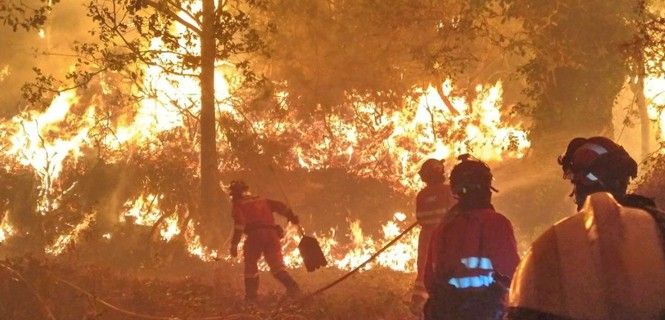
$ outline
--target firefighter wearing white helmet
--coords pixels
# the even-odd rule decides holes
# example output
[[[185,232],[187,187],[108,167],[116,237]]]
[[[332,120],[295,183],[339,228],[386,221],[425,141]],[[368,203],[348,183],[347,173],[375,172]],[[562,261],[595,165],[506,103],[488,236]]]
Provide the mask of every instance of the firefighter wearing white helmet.
[[[665,319],[665,252],[663,240],[665,217],[662,212],[656,209],[652,200],[636,195],[626,194],[628,183],[637,173],[637,164],[623,148],[609,139],[602,137],[576,138],[570,142],[565,154],[558,158],[565,177],[573,183],[578,213],[559,222],[549,229],[534,242],[529,253],[519,266],[511,286],[507,319],[517,320],[536,319]]]
[[[422,181],[426,183],[426,187],[419,192],[416,198],[416,218],[421,227],[418,246],[417,269],[417,275],[412,292],[412,297],[410,307],[411,311],[416,315],[420,315],[423,311],[423,307],[428,297],[423,278],[428,249],[431,237],[434,230],[440,222],[442,218],[454,204],[454,199],[449,185],[445,183],[445,169],[443,161],[438,159],[430,158],[423,163],[418,173]]]

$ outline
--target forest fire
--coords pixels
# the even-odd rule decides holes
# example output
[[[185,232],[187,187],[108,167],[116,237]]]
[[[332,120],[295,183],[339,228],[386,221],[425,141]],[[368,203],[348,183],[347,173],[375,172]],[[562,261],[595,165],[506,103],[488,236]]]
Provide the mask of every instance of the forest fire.
[[[530,146],[526,133],[517,126],[502,123],[501,97],[503,88],[500,82],[490,86],[476,86],[476,98],[470,102],[460,97],[448,97],[459,114],[453,114],[433,87],[428,87],[416,101],[405,102],[413,106],[391,115],[384,115],[375,123],[374,131],[393,130],[380,146],[367,147],[358,137],[364,133],[352,123],[345,123],[341,120],[333,124],[342,140],[336,144],[337,149],[329,150],[330,142],[309,137],[305,140],[312,146],[294,146],[293,153],[298,164],[309,170],[320,169],[341,158],[349,164],[360,163],[379,153],[387,153],[396,164],[395,169],[400,187],[413,192],[421,183],[413,178],[419,166],[418,159],[433,157],[449,159],[455,155],[471,151],[482,159],[493,161],[522,157]],[[15,117],[2,125],[6,132],[12,132],[11,147],[6,149],[5,156],[11,157],[23,165],[33,168],[42,180],[39,212],[44,215],[58,207],[58,195],[53,191],[63,167],[63,160],[75,160],[82,155],[81,150],[93,140],[87,134],[93,126],[95,107],[90,105],[72,124],[70,110],[79,101],[72,90],[54,98],[50,107],[42,113],[32,113]],[[155,96],[142,101],[130,123],[114,128],[114,135],[104,136],[105,147],[118,150],[130,144],[154,145],[158,134],[186,125],[182,114],[175,106],[196,97],[196,82],[187,78],[165,74],[156,68],[149,68],[145,84],[154,88]],[[348,239],[338,239],[339,230],[331,230],[325,234],[318,234],[325,252],[335,267],[346,271],[355,267],[403,229],[404,214],[399,213],[383,225],[383,234],[374,237],[363,234],[359,221],[349,222]],[[129,216],[136,225],[152,226],[159,221],[163,214],[159,209],[159,195],[148,194],[125,203],[126,211],[119,215],[120,223],[126,223]],[[417,234],[412,234],[380,257],[376,265],[398,271],[414,272],[417,247]],[[215,259],[234,260],[204,247],[190,222],[185,228],[188,251],[206,262]],[[57,256],[88,227],[95,216],[88,215],[85,219],[57,239],[46,251]],[[285,244],[287,266],[295,268],[302,264],[296,248],[300,238],[295,228],[288,228]],[[161,239],[167,242],[183,232],[177,216],[169,216],[161,221],[159,232]],[[662,84],[661,78],[648,81],[645,93],[649,96],[654,95],[650,111],[653,118],[660,117],[662,127],[664,113],[654,107],[662,103],[663,96],[656,95]],[[224,76],[217,72],[218,100],[228,100],[231,94]],[[378,172],[370,172],[358,167],[358,174],[391,180]],[[4,218],[3,225],[3,240],[15,233]],[[432,135],[441,127],[446,127],[454,138]],[[358,111],[370,115],[374,108],[359,102]],[[452,81],[447,81],[441,85],[446,96],[452,92]],[[58,126],[66,123],[71,131],[64,132]],[[228,104],[224,109],[234,113],[233,105]],[[273,127],[292,126],[297,124],[281,123]]]
[[[329,138],[313,136],[303,140],[307,145],[294,145],[293,153],[299,165],[309,170],[321,169],[337,161],[349,163],[353,173],[353,163],[363,163],[378,155],[383,155],[395,163],[394,168],[400,187],[413,192],[420,184],[413,179],[421,160],[432,156],[449,159],[455,155],[472,151],[485,160],[498,160],[523,157],[530,144],[524,131],[517,126],[502,123],[501,97],[502,91],[501,82],[490,86],[476,86],[477,97],[471,103],[460,97],[450,97],[459,114],[452,114],[434,88],[430,87],[415,101],[407,101],[403,111],[379,117],[372,129],[378,131],[390,130],[388,137],[380,144],[366,148],[360,137],[368,135],[352,123],[339,120],[332,124],[341,139],[331,151]],[[100,115],[95,115],[95,105],[86,106],[84,114],[74,114],[69,110],[79,102],[74,90],[56,97],[44,112],[17,116],[1,126],[13,134],[10,140],[11,146],[4,154],[35,170],[42,182],[40,212],[43,216],[58,208],[58,194],[55,190],[65,161],[77,161],[83,154],[82,149],[91,147],[97,137],[88,136]],[[148,67],[144,86],[151,88],[154,95],[141,101],[135,114],[117,122],[111,133],[102,137],[103,147],[119,151],[132,145],[146,145],[156,149],[159,134],[185,126],[184,114],[176,107],[196,101],[198,84],[190,78],[164,73],[160,68]],[[323,246],[333,259],[332,264],[341,269],[351,269],[400,231],[399,220],[390,220],[383,226],[384,236],[376,239],[364,234],[357,220],[349,224],[351,245],[347,246],[335,239],[336,229],[323,238]],[[125,204],[126,211],[119,215],[120,222],[133,221],[136,225],[151,226],[160,221],[160,237],[166,242],[183,232],[176,215],[160,220],[164,213],[159,208],[160,194],[146,194]],[[414,271],[417,237],[411,236],[382,256],[377,265],[400,271]],[[95,216],[89,215],[69,232],[60,236],[52,246],[46,249],[48,253],[58,255],[88,227]],[[191,224],[184,226],[188,252],[206,261],[217,258],[217,253],[203,247]],[[291,248],[288,265],[294,267],[299,265],[295,245],[299,239],[295,231],[287,234],[286,248]],[[221,72],[217,72],[217,100],[226,101],[231,97],[229,86]],[[357,167],[357,174],[392,181],[383,173],[367,171]],[[361,103],[356,105],[359,112],[371,117],[375,107]],[[446,95],[452,93],[452,82],[447,81],[442,85]],[[280,123],[271,127],[297,127],[298,123]],[[237,116],[232,105],[226,102],[225,110]],[[446,128],[447,135],[433,136],[441,128]],[[197,113],[196,109],[189,109],[189,113]]]
[[[375,237],[364,234],[359,221],[351,221],[346,235],[350,241],[340,241],[336,235],[340,233],[337,229],[333,229],[326,233],[316,235],[320,242],[322,249],[330,264],[341,270],[350,270],[359,265],[405,229],[405,214],[397,211],[392,218],[382,226],[382,234]],[[376,262],[368,264],[363,270],[368,270],[376,267],[380,267],[401,272],[415,272],[418,238],[417,233],[411,233],[401,240],[378,258]],[[291,268],[297,268],[302,266],[302,259],[296,247],[300,241],[300,236],[295,226],[288,227],[283,245],[286,265]],[[267,271],[267,265],[263,264],[262,268]]]
[[[0,319],[382,319],[501,318],[517,320],[547,316],[575,319],[647,319],[664,313],[665,261],[661,240],[665,230],[665,162],[665,4],[653,0],[599,1],[403,1],[143,0],[115,1],[6,0],[0,4],[0,197]]]

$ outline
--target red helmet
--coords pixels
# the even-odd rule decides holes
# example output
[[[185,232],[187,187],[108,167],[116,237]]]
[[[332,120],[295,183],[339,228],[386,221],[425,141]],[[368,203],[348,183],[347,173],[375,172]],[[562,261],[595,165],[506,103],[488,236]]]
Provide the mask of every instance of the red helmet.
[[[443,182],[445,179],[445,173],[444,160],[434,159],[435,158],[430,158],[423,163],[418,173],[423,181],[427,183],[438,182],[438,181]]]
[[[626,181],[637,175],[637,163],[625,150],[625,149],[608,138],[603,137],[581,138],[578,137],[571,140],[565,153],[559,157],[558,162],[562,167],[564,179],[568,179],[577,184],[591,185],[596,184],[605,185],[612,181]]]

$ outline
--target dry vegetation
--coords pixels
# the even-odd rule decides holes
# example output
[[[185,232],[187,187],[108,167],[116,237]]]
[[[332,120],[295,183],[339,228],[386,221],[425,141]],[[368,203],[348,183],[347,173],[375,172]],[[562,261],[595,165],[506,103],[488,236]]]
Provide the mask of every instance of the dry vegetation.
[[[81,287],[98,298],[130,311],[157,316],[170,316],[182,319],[195,319],[211,316],[218,316],[222,319],[404,319],[409,317],[405,302],[408,298],[408,288],[413,276],[384,270],[374,270],[362,273],[321,295],[302,301],[285,300],[278,285],[268,273],[262,274],[260,306],[246,305],[242,299],[242,277],[240,268],[220,262],[211,264],[194,263],[189,269],[168,267],[153,269],[138,269],[126,273],[110,268],[97,265],[77,265],[65,260],[47,263],[27,258],[1,262],[22,274],[22,279],[3,267],[0,279],[0,319],[48,319],[46,309],[50,310],[55,319],[131,319],[132,317],[113,310],[65,284],[61,279]],[[338,270],[319,270],[314,277],[302,270],[298,270],[293,273],[306,291],[312,291],[341,274]]]

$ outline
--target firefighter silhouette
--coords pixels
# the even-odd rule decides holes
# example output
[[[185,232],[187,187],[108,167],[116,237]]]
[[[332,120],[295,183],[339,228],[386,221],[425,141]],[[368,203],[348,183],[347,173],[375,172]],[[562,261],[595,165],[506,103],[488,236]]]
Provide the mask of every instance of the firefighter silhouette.
[[[416,200],[416,218],[421,228],[418,241],[417,272],[417,276],[413,287],[410,308],[411,312],[415,315],[422,314],[424,304],[428,297],[423,278],[429,244],[434,230],[444,216],[455,202],[449,185],[445,184],[445,171],[443,160],[435,159],[429,159],[424,162],[419,171],[419,175],[422,181],[426,183],[426,187],[421,190],[417,195]]]
[[[507,319],[519,320],[538,319],[665,319],[665,262],[663,242],[663,228],[665,224],[665,216],[655,206],[652,200],[641,196],[626,194],[629,180],[637,175],[637,164],[623,148],[607,138],[601,137],[575,138],[570,142],[566,151],[559,159],[565,178],[572,182],[578,213],[557,223],[542,234],[533,244],[528,254],[517,269],[511,288]]]
[[[269,267],[272,274],[287,290],[288,295],[293,296],[300,293],[300,288],[286,270],[281,249],[280,239],[283,235],[283,231],[275,222],[273,212],[286,217],[291,223],[298,224],[300,219],[283,203],[278,201],[263,198],[249,194],[249,187],[242,181],[231,181],[229,189],[232,200],[232,215],[234,222],[234,231],[231,243],[230,253],[233,257],[237,256],[237,248],[243,234],[247,235],[243,246],[244,262],[245,300],[250,301],[256,301],[259,285],[259,279],[258,260],[263,256]]]
[[[429,296],[424,309],[424,319],[495,320],[501,319],[505,308],[504,303],[508,285],[519,260],[512,225],[508,219],[496,211],[491,203],[492,191],[496,191],[491,185],[493,178],[489,167],[484,163],[467,155],[461,155],[459,163],[451,170],[450,181],[452,191],[458,202],[444,217],[433,233],[425,269],[424,280]]]

